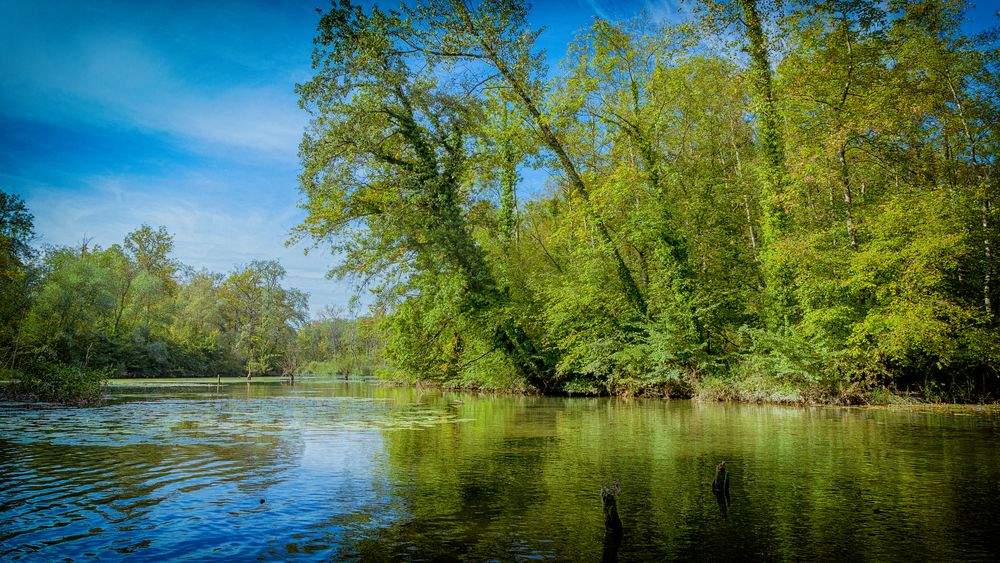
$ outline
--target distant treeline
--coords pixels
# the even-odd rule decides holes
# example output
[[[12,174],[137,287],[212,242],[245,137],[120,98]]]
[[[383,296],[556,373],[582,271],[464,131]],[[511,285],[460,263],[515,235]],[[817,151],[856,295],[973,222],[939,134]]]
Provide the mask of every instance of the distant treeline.
[[[67,373],[51,369],[54,365],[84,371],[97,370],[107,376],[143,376],[150,377],[297,373],[309,362],[336,362],[336,372],[369,372],[377,364],[381,349],[366,319],[347,320],[328,316],[320,320],[307,321],[307,294],[281,286],[286,272],[277,261],[254,260],[225,274],[193,270],[172,258],[174,240],[164,227],[142,226],[125,236],[123,242],[104,248],[85,243],[75,247],[54,247],[40,252],[30,246],[33,235],[32,217],[20,197],[0,192],[0,239],[2,246],[0,341],[0,368],[29,372]]]
[[[322,18],[316,40],[315,78],[297,88],[313,119],[301,147],[307,216],[298,233],[343,253],[342,275],[357,276],[375,290],[390,359],[400,377],[447,384],[563,391],[702,395],[760,400],[865,400],[884,389],[919,390],[928,398],[969,399],[997,389],[1000,349],[997,310],[997,182],[1000,177],[1000,82],[997,31],[971,37],[963,32],[964,1],[813,1],[701,0],[683,24],[670,27],[645,16],[626,22],[598,18],[575,38],[550,80],[527,5],[518,1],[426,0],[391,11],[337,4]],[[524,169],[548,171],[548,192],[530,199],[517,198]]]

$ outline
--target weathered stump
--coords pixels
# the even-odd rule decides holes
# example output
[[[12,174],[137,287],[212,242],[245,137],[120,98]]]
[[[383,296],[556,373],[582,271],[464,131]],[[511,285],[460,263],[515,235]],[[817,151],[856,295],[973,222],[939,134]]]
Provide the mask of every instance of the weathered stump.
[[[712,484],[713,493],[716,499],[722,516],[725,521],[728,517],[728,510],[731,500],[729,493],[729,476],[725,466],[725,461],[716,466],[716,474]]]
[[[601,498],[603,506],[605,530],[604,546],[602,560],[606,562],[617,561],[617,553],[623,537],[623,526],[617,508],[617,499],[621,492],[621,486],[619,478],[609,485],[601,484]]]
[[[727,493],[729,490],[729,476],[725,466],[725,462],[720,462],[716,468],[716,474],[712,484],[713,493]]]
[[[723,520],[728,520],[728,510],[730,505],[731,499],[727,490],[722,492],[714,492],[715,497]]]

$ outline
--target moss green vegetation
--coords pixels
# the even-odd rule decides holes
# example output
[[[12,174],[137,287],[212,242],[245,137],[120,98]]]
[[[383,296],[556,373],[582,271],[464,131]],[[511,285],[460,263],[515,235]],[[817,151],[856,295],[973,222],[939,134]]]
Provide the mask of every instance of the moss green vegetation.
[[[374,289],[378,326],[393,379],[458,386],[769,401],[882,402],[913,392],[935,400],[983,400],[997,397],[1000,334],[996,313],[996,192],[1000,113],[997,33],[968,38],[962,31],[963,3],[944,0],[881,2],[787,2],[779,14],[764,2],[703,0],[694,19],[673,28],[645,19],[626,22],[599,20],[578,35],[555,72],[547,73],[527,6],[515,0],[429,0],[388,12],[338,3],[322,18],[316,40],[315,78],[297,88],[313,119],[301,146],[306,217],[297,234],[343,253],[340,276],[357,276]],[[547,191],[518,200],[520,175],[530,167],[548,173]]]
[[[369,377],[374,376],[379,366],[370,362],[361,361],[353,355],[349,354],[339,355],[331,359],[322,361],[310,361],[302,365],[300,369],[301,373],[313,375],[341,375],[349,377]]]

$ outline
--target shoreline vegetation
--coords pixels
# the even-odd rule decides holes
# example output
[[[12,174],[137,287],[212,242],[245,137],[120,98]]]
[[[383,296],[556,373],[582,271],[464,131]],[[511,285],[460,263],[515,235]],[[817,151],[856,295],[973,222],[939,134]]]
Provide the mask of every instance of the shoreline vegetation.
[[[543,396],[539,390],[526,385],[514,387],[493,387],[477,384],[393,378],[384,371],[363,365],[352,372],[342,368],[343,364],[335,362],[312,362],[306,366],[319,367],[313,370],[306,369],[294,376],[271,374],[251,380],[241,374],[174,377],[117,377],[108,370],[80,370],[54,365],[34,374],[9,370],[0,370],[0,401],[68,406],[100,406],[103,402],[102,389],[109,385],[140,385],[225,384],[281,381],[293,384],[309,378],[335,377],[346,382],[364,382],[370,384],[506,396]],[[671,379],[660,385],[622,386],[614,393],[596,388],[569,388],[548,392],[547,396],[577,397],[581,398],[606,397],[620,399],[679,400],[796,406],[865,407],[884,407],[904,409],[927,409],[949,411],[1000,412],[1000,402],[992,397],[967,395],[958,400],[949,400],[940,395],[924,395],[917,391],[904,391],[856,385],[837,389],[823,388],[816,384],[775,386],[772,380],[766,377],[755,381],[739,381],[713,377],[700,381],[692,379],[679,384]]]
[[[625,399],[692,400],[696,401],[805,406],[833,406],[842,407],[863,406],[904,407],[930,406],[963,408],[990,407],[1000,408],[1000,401],[995,396],[969,394],[949,396],[938,393],[926,395],[919,390],[904,390],[854,384],[844,387],[830,388],[814,383],[776,385],[772,379],[765,376],[750,380],[739,380],[716,376],[699,381],[678,382],[673,380],[651,385],[647,382],[620,386],[615,393],[595,387],[585,388],[576,387],[550,391],[548,395],[570,397],[608,397]],[[414,380],[385,377],[377,380],[381,384],[505,395],[543,395],[539,390],[529,386],[499,387],[478,383],[467,384],[429,380]]]
[[[372,292],[367,315],[329,311],[316,321],[306,321],[306,294],[281,285],[285,270],[275,261],[256,260],[223,273],[193,271],[172,259],[173,239],[164,227],[142,226],[111,247],[31,248],[32,219],[21,199],[1,192],[0,363],[57,397],[63,390],[45,377],[87,380],[88,368],[116,375],[291,374],[308,369],[344,373],[380,373],[390,380],[415,384],[554,394],[689,397],[711,400],[790,403],[890,404],[912,400],[984,403],[1000,399],[1000,324],[998,287],[1000,144],[1000,30],[970,36],[963,31],[968,7],[963,1],[877,2],[788,2],[780,10],[758,0],[699,0],[685,22],[670,26],[643,14],[628,22],[599,18],[577,35],[551,71],[527,4],[514,0],[424,0],[387,11],[337,2],[321,16],[315,41],[314,78],[295,87],[311,120],[300,146],[303,219],[292,238],[332,251],[343,260],[332,273]]]
[[[921,395],[917,392],[905,392],[878,387],[864,389],[857,385],[847,389],[824,389],[814,385],[799,388],[788,386],[777,388],[765,380],[756,384],[714,379],[683,386],[670,385],[629,390],[611,393],[597,389],[565,389],[547,395],[584,398],[605,397],[626,400],[689,400],[714,403],[764,404],[809,407],[864,407],[960,413],[973,412],[1000,413],[1000,402],[983,397],[974,397],[972,401],[955,402]],[[54,365],[53,372],[40,372],[36,375],[7,371],[0,373],[0,401],[19,403],[35,403],[76,407],[102,406],[104,397],[102,390],[108,385],[161,385],[194,384],[198,385],[278,382],[301,382],[302,378],[333,377],[348,382],[362,382],[413,388],[507,396],[543,396],[538,390],[528,386],[500,388],[477,385],[459,385],[430,381],[412,382],[370,375],[335,373],[301,373],[293,377],[286,375],[270,375],[249,381],[244,375],[212,376],[116,378],[101,370],[82,371]]]

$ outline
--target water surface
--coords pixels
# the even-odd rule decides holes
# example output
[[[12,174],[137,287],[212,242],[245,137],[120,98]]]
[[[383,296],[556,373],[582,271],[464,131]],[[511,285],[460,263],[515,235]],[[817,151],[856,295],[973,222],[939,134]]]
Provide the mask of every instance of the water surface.
[[[934,559],[996,559],[1000,552],[1000,419],[987,413],[947,413],[567,398],[504,397],[398,388],[325,379],[307,379],[289,383],[137,382],[112,386],[107,406],[81,409],[0,404],[0,560],[85,560],[93,558],[172,559],[502,560],[548,558],[564,560],[735,559]],[[626,535],[620,545],[605,545],[599,486],[617,476],[622,482],[619,504]],[[719,460],[731,469],[730,503],[713,496],[710,484]]]

